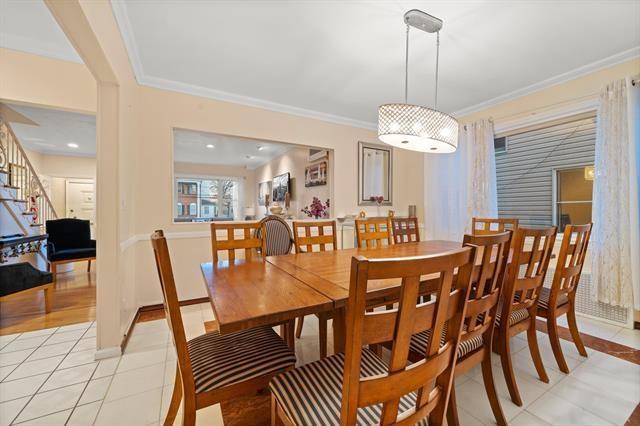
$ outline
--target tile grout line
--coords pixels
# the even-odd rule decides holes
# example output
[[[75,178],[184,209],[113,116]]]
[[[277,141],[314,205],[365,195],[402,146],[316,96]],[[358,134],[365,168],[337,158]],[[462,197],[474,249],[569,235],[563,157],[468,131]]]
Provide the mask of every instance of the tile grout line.
[[[9,423],[11,426],[15,422],[29,404],[55,372],[58,371],[58,368],[61,364],[71,352],[75,346],[74,344],[69,351],[64,354],[64,356],[54,369],[50,372],[49,372],[47,377],[33,394],[26,396],[30,398],[29,399],[16,415]],[[34,348],[32,352],[20,363],[17,365],[19,366],[25,363],[30,356],[38,349],[44,346],[51,346],[43,344],[49,339],[47,338],[38,346]],[[54,355],[54,356],[42,358],[43,359],[52,358],[60,355]],[[55,329],[56,331],[61,327],[56,327]],[[55,333],[54,330],[49,337]],[[14,398],[13,400],[20,399],[18,398]],[[91,328],[91,323],[88,328]],[[76,344],[79,340],[81,339],[77,339]],[[35,376],[28,376],[33,378]],[[76,384],[74,384],[67,386],[72,386]],[[61,410],[57,412],[64,411],[65,410]],[[42,373],[43,375],[48,373]]]

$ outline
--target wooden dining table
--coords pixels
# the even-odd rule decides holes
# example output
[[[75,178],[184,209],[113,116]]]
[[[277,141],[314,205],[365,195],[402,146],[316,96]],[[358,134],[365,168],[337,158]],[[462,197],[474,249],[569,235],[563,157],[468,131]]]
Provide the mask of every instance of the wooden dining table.
[[[292,320],[300,316],[329,311],[333,311],[334,352],[343,352],[345,331],[344,311],[349,293],[351,259],[355,256],[363,256],[369,258],[393,258],[440,254],[460,248],[461,242],[437,240],[401,244],[369,249],[358,248],[330,251],[270,256],[263,259],[226,261],[202,263],[201,268],[213,310],[220,330],[223,334],[263,325],[273,325]],[[400,280],[378,280],[369,282],[368,292],[372,300],[389,297],[397,293]]]

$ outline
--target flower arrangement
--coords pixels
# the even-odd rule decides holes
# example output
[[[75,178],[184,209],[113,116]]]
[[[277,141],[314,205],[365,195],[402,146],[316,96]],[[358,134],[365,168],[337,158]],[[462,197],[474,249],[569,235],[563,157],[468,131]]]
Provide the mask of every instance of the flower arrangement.
[[[378,196],[372,196],[370,197],[370,201],[375,202],[379,207],[384,201],[384,196],[380,195]]]
[[[313,199],[310,205],[303,208],[301,212],[305,214],[309,217],[312,217],[316,219],[321,218],[325,218],[329,216],[330,199],[326,199],[326,204],[323,204],[321,200],[317,197],[313,197]]]

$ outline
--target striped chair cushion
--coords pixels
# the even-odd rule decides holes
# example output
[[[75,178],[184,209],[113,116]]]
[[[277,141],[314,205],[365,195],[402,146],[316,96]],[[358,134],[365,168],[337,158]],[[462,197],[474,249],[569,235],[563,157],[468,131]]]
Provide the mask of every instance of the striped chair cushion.
[[[510,316],[509,323],[510,326],[514,325],[528,318],[529,314],[528,310],[523,308],[515,311],[512,311]],[[501,318],[502,304],[500,301],[497,309],[496,316],[496,321],[495,326],[499,328]]]
[[[549,301],[551,293],[550,289],[546,287],[543,287],[540,294],[538,303],[538,307],[545,310],[549,310]],[[563,294],[558,298],[556,307],[558,307],[568,303],[568,299],[566,295],[567,294]]]
[[[292,234],[290,229],[286,222],[281,221],[277,219],[268,218],[265,222],[266,233],[267,237],[266,242],[266,256],[272,256],[288,254],[290,253],[292,246]]]
[[[229,334],[222,335],[218,332],[207,333],[190,340],[187,345],[194,376],[196,393],[206,392],[262,376],[277,373],[295,365],[296,359],[295,354],[277,334],[269,327],[260,327]]]
[[[412,336],[410,343],[410,350],[422,355],[425,354],[433,330],[426,330]],[[458,350],[457,358],[461,358],[473,351],[483,346],[483,338],[481,334],[480,336],[476,336],[468,340],[461,341]],[[440,344],[443,346],[446,340],[446,326],[441,336]]]
[[[340,425],[340,418],[344,364],[344,354],[340,353],[283,373],[275,377],[270,384],[270,390],[289,419],[296,425]],[[388,372],[388,368],[381,359],[367,349],[362,350],[361,377],[368,377]],[[358,409],[357,425],[372,425],[379,424],[382,404]],[[415,406],[416,394],[412,393],[401,398],[399,412],[408,410]],[[428,425],[426,419],[417,424]]]

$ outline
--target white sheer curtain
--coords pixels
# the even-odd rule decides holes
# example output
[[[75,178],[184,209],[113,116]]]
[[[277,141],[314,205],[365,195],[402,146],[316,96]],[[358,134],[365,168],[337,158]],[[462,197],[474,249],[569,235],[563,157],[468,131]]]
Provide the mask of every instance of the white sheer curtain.
[[[492,122],[488,120],[481,120],[460,127],[460,138],[457,151],[452,154],[425,154],[425,239],[442,239],[461,241],[464,232],[470,232],[472,216],[497,217],[497,188],[493,139],[494,135]]]
[[[592,298],[601,302],[624,307],[631,307],[634,299],[633,268],[638,264],[638,204],[637,151],[638,135],[631,135],[631,131],[636,132],[635,125],[629,123],[630,112],[630,78],[612,82],[603,88],[600,95],[595,155],[595,172],[593,202],[593,217],[594,227],[590,243],[592,263]],[[635,97],[636,106],[633,114],[638,117],[637,94]],[[631,250],[636,251],[633,258]],[[636,287],[638,277],[634,279]]]

